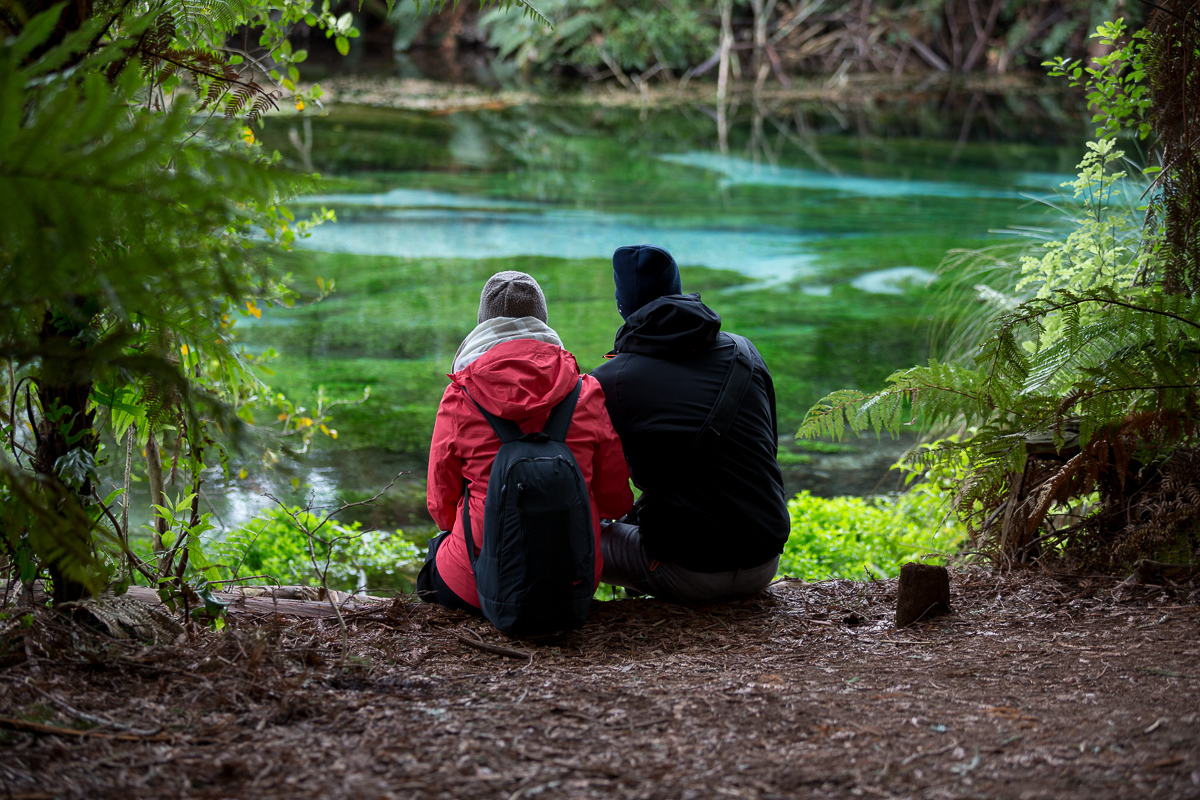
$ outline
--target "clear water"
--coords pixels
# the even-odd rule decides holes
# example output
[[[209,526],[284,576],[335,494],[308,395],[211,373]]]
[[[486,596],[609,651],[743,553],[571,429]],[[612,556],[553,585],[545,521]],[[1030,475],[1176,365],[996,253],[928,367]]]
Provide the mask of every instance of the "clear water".
[[[813,400],[838,387],[877,388],[888,373],[928,357],[926,328],[936,309],[937,269],[948,249],[996,244],[1011,226],[1048,224],[1044,205],[1034,202],[1073,176],[1085,127],[1061,129],[1053,141],[923,139],[894,134],[887,122],[848,133],[815,111],[802,132],[789,118],[761,121],[772,135],[756,136],[753,118],[740,116],[729,133],[729,153],[718,152],[715,123],[698,109],[632,111],[544,106],[440,115],[342,107],[307,124],[272,118],[261,138],[294,164],[319,170],[326,178],[324,192],[302,202],[336,209],[340,222],[319,227],[302,246],[313,253],[284,260],[301,285],[337,273],[339,293],[312,308],[294,312],[277,309],[244,323],[243,339],[252,346],[281,352],[269,383],[301,398],[322,384],[334,395],[351,396],[372,384],[371,402],[336,412],[339,440],[320,439],[313,452],[264,473],[251,453],[239,458],[252,465],[248,479],[214,480],[207,494],[226,525],[239,523],[267,504],[264,490],[321,503],[373,493],[398,471],[409,470],[390,503],[369,520],[379,524],[420,525],[427,438],[454,347],[473,323],[479,287],[494,268],[526,268],[546,286],[553,321],[585,371],[603,356],[620,321],[613,309],[609,257],[618,246],[648,242],[667,247],[685,267],[685,284],[704,287],[705,300],[724,315],[727,326],[753,337],[771,367],[780,399],[781,435],[789,436]],[[790,491],[814,487],[822,493],[863,493],[875,488],[897,450],[865,443],[836,463],[794,455],[785,470]]]

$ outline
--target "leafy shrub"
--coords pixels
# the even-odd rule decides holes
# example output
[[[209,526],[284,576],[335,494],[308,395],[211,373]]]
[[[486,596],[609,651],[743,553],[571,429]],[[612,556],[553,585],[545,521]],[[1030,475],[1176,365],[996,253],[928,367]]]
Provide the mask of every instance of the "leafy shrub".
[[[366,587],[370,589],[409,589],[422,561],[422,554],[419,546],[404,538],[403,532],[362,531],[358,522],[345,525],[330,520],[314,536],[314,546],[319,563],[323,565],[332,545],[328,578],[329,588],[349,591]],[[230,533],[212,548],[221,555],[220,560],[242,575],[269,575],[283,584],[315,585],[320,581],[311,563],[307,539],[286,511],[280,508],[273,508]],[[312,530],[322,518],[299,509],[291,509],[299,522]]]
[[[1001,566],[1057,558],[1076,568],[1126,571],[1138,558],[1200,558],[1200,429],[1196,422],[1200,399],[1200,212],[1196,175],[1200,174],[1200,115],[1196,111],[1200,67],[1195,59],[1200,34],[1170,2],[1145,31],[1128,39],[1122,21],[1101,26],[1093,37],[1113,51],[1090,67],[1060,59],[1047,64],[1051,72],[1087,89],[1099,135],[1080,164],[1072,200],[1079,206],[1064,240],[1048,242],[1022,259],[1018,289],[1035,292],[1030,300],[1014,303],[992,323],[968,359],[895,372],[886,389],[870,395],[852,391],[833,392],[810,410],[799,435],[839,437],[845,427],[893,431],[971,426],[973,438],[924,453],[922,463],[969,462],[970,468],[956,485],[955,508],[968,523],[977,549]],[[1125,129],[1146,138],[1153,130],[1161,168],[1145,169],[1146,191],[1124,196],[1116,135]]]
[[[893,468],[907,471],[911,486],[904,494],[874,497],[848,497],[818,498],[805,491],[788,503],[791,520],[790,535],[780,562],[779,573],[806,579],[884,577],[897,575],[902,564],[914,560],[941,562],[955,551],[966,536],[966,528],[950,511],[952,474],[944,468],[922,472],[902,463]]]
[[[534,64],[547,70],[563,64],[587,72],[597,72],[617,65],[622,69],[640,72],[656,64],[668,69],[684,70],[702,61],[713,52],[718,37],[714,17],[707,5],[641,0],[620,4],[599,0],[546,0],[537,4],[540,11],[553,21],[553,27],[534,16],[491,11],[482,18],[481,27],[487,32],[489,44],[498,50],[500,58],[510,60],[519,65]]]

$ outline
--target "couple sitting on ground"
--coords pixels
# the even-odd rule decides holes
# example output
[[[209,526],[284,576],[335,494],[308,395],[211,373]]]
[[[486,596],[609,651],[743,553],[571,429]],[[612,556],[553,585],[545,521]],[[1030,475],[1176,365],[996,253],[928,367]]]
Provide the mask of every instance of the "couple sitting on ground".
[[[756,595],[772,581],[790,528],[777,456],[777,422],[773,383],[764,361],[746,338],[720,332],[721,318],[694,294],[682,295],[678,266],[665,249],[644,245],[619,248],[613,256],[618,311],[625,320],[606,362],[581,379],[577,363],[548,325],[544,295],[532,276],[512,271],[495,274],[482,289],[477,326],[461,344],[436,418],[428,470],[428,508],[434,520],[445,532],[434,539],[417,587],[423,600],[486,615],[503,630],[495,597],[498,584],[527,581],[556,563],[577,588],[570,603],[586,605],[600,581],[673,602],[701,602]],[[538,498],[530,484],[547,479],[515,471],[551,457],[555,439],[563,443],[554,469],[574,461],[581,479],[579,509],[548,510],[554,498]],[[573,512],[586,532],[583,546],[558,544]],[[505,525],[526,531],[524,544],[499,544]],[[570,478],[551,493],[565,497],[572,493]],[[643,492],[635,504],[628,477]],[[510,487],[518,499],[505,505]]]

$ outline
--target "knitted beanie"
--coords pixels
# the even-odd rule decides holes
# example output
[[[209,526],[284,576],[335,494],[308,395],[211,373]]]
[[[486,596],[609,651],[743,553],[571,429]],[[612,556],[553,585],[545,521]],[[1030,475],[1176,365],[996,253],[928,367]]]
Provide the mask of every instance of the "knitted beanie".
[[[547,306],[542,290],[534,278],[527,274],[517,271],[503,271],[492,276],[486,283],[482,291],[478,315],[478,324],[497,317],[517,318],[529,316],[547,323]]]
[[[682,289],[679,270],[674,258],[664,249],[651,245],[618,247],[613,256],[614,279],[616,287],[616,298],[619,312],[624,319],[647,304],[665,295],[680,294]]]

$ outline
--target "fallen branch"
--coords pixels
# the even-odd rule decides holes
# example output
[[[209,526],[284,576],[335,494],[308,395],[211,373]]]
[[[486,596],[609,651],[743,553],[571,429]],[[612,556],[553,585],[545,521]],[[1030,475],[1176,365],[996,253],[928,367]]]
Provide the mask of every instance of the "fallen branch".
[[[461,643],[470,647],[486,652],[507,657],[532,661],[533,654],[527,651],[525,652],[500,646],[490,644],[464,636],[459,634],[455,634],[456,639]]]
[[[101,717],[89,714],[74,708],[56,696],[41,689],[27,679],[23,681],[25,686],[37,692],[61,710],[79,719],[125,732],[133,736],[144,738],[154,736],[161,732],[161,726],[148,730],[139,729]]]
[[[0,717],[0,729],[44,735],[53,735],[83,737],[94,737],[126,741],[167,741],[171,738],[166,734],[149,735],[141,735],[113,733],[91,730],[79,730],[48,725],[7,717]]]

